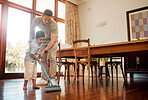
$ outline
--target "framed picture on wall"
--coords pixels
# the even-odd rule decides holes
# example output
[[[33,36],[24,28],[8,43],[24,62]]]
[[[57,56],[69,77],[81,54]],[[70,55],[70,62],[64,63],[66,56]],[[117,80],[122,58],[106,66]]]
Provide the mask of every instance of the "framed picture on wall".
[[[136,9],[131,10],[126,12],[127,18],[127,24],[128,36],[128,40],[131,41],[135,40],[148,39],[148,6],[147,6],[145,7],[144,7]]]

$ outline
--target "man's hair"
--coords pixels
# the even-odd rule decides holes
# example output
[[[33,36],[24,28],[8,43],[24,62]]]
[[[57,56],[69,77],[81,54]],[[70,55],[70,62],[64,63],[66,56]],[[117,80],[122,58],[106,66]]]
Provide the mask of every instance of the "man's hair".
[[[45,37],[45,35],[43,31],[37,31],[36,33],[36,37],[37,39],[41,37]]]
[[[52,16],[53,16],[53,14],[51,10],[47,9],[46,9],[43,14],[43,15]]]

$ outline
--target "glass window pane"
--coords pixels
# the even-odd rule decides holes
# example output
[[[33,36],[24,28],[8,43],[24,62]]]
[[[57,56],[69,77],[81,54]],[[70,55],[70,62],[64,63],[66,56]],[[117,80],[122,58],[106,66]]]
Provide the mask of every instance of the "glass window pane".
[[[53,12],[53,16],[54,14],[54,10],[55,0],[43,0],[45,1],[41,0],[37,0],[37,8],[36,6],[37,11],[44,12],[44,10],[49,9]]]
[[[26,12],[9,7],[8,10],[8,19],[7,32],[7,36],[6,53],[5,69],[5,73],[9,73],[12,72],[10,73],[20,72],[24,72],[24,59],[25,53],[28,47],[28,43],[30,31],[30,20],[31,14]]]
[[[65,19],[65,3],[60,2],[59,0],[58,3],[58,17],[64,19]]]
[[[41,66],[38,62],[37,65],[37,72],[41,72]],[[38,31],[42,30],[37,26],[35,29],[35,33]],[[36,17],[38,17],[37,14]]]
[[[7,0],[9,1],[23,6],[30,8],[32,8],[32,0]]]
[[[58,22],[57,25],[58,23],[58,41],[63,44],[65,44],[65,23]]]

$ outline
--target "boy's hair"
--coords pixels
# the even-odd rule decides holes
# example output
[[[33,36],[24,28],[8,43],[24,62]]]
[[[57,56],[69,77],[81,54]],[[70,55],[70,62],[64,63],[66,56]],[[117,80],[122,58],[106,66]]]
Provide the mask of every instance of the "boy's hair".
[[[43,15],[52,16],[53,16],[53,14],[51,10],[47,9],[46,9],[43,14]]]
[[[37,39],[41,37],[45,37],[45,35],[43,31],[37,31],[36,33],[36,37]]]

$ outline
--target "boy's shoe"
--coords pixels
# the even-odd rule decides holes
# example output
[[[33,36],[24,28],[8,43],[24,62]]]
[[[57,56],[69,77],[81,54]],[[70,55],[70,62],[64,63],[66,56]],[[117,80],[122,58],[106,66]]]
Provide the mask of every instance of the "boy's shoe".
[[[47,85],[49,83],[47,81],[41,78],[41,79],[38,80],[36,84],[37,85]]]

